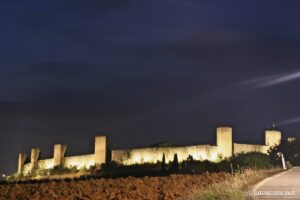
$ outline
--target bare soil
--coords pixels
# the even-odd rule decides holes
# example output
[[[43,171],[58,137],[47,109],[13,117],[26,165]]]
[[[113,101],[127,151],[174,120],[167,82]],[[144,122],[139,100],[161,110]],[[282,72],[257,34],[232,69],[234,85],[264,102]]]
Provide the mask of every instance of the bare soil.
[[[82,199],[117,200],[157,200],[184,199],[192,190],[201,190],[205,188],[210,184],[223,181],[231,176],[226,173],[205,173],[200,175],[173,175],[165,177],[148,177],[138,178],[132,177],[112,179],[105,179],[73,180],[62,180],[58,181],[50,180],[49,182],[31,183],[17,183],[5,185],[0,185],[0,199],[47,199],[60,199],[65,200],[70,199]]]

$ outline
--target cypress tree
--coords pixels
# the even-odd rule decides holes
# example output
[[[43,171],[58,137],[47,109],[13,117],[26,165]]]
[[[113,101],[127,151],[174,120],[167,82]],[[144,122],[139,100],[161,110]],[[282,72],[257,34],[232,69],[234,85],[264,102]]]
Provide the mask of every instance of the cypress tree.
[[[165,154],[163,154],[162,161],[162,165],[161,167],[163,174],[166,170],[166,165],[165,158]]]
[[[174,173],[178,172],[179,168],[178,157],[176,152],[174,155],[174,157],[173,162],[171,168],[171,172]]]

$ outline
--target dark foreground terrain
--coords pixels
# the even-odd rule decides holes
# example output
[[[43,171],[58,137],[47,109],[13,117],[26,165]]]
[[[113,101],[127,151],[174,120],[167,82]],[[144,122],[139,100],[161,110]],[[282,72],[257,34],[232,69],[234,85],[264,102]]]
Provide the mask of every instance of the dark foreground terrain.
[[[54,180],[46,182],[26,183],[17,183],[0,185],[0,199],[61,199],[101,199],[105,200],[109,199],[120,200],[132,199],[139,200],[146,200],[180,199],[185,197],[192,191],[196,189],[199,190],[203,189],[213,183],[223,181],[231,175],[224,173],[205,173],[200,175],[174,175],[163,177],[150,177],[136,178],[132,177],[112,179],[98,179],[76,180],[68,179],[70,180]]]

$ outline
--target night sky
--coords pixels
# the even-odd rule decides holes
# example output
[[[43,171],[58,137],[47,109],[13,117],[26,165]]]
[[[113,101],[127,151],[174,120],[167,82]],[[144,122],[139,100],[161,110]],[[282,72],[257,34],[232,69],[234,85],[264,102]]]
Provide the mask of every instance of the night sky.
[[[76,154],[93,153],[95,135],[108,134],[113,149],[118,149],[143,146],[164,141],[169,141],[178,145],[215,143],[215,130],[217,126],[226,125],[234,127],[234,141],[248,143],[264,144],[264,130],[274,123],[285,135],[300,136],[300,5],[300,1],[253,0],[249,1],[155,0],[148,1],[134,0],[62,0],[58,1],[50,0],[37,1],[31,0],[1,0],[0,7],[0,173],[10,173],[17,170],[18,152],[25,152],[30,156],[30,147],[40,147],[42,158],[52,157],[54,143],[68,144],[67,155]]]

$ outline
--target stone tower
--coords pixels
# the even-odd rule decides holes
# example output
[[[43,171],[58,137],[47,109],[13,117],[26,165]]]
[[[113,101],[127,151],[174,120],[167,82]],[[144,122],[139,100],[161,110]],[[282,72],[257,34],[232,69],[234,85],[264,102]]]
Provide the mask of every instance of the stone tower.
[[[105,136],[96,136],[95,139],[95,152],[94,154],[95,158],[95,163],[99,165],[100,165],[106,162],[107,158],[107,150],[108,146],[107,141],[107,137]]]
[[[280,144],[281,140],[281,132],[276,130],[266,130],[265,133],[265,145],[270,146],[270,147],[276,145]]]
[[[31,151],[31,157],[30,161],[32,164],[36,164],[39,158],[40,151],[39,148],[32,148]]]
[[[18,173],[22,173],[24,168],[24,163],[26,159],[26,154],[24,153],[19,153],[18,162]]]
[[[59,144],[55,144],[54,147],[53,165],[56,166],[63,164],[62,162],[64,157],[64,155],[66,151],[66,145]]]
[[[223,157],[224,158],[231,157],[233,153],[232,133],[232,128],[230,127],[221,127],[217,128],[216,142],[219,149],[219,153],[220,151]]]

